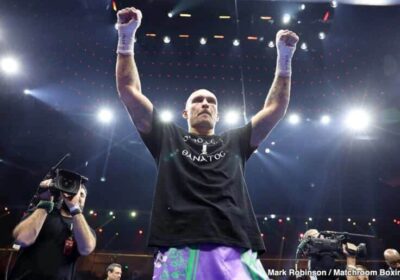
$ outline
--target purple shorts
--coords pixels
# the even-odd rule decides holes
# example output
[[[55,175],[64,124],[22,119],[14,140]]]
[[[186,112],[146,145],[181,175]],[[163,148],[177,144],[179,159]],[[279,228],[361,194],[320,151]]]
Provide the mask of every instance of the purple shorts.
[[[250,250],[245,251],[244,249],[208,244],[204,244],[191,247],[184,247],[160,249],[155,259],[154,266],[153,280],[164,280],[168,279],[183,280],[261,280],[269,279],[260,261],[257,256],[257,253]]]

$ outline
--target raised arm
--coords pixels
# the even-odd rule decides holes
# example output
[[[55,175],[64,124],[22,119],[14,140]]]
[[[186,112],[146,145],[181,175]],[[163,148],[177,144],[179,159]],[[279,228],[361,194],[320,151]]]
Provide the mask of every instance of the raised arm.
[[[291,75],[291,60],[296,48],[296,44],[300,38],[293,32],[288,30],[280,30],[276,36],[276,45],[278,54],[276,71],[274,80],[268,94],[263,107],[251,120],[252,126],[251,145],[256,148],[260,144],[279,121],[285,115],[289,102],[290,97]]]
[[[127,109],[130,115],[132,120],[139,131],[146,133],[151,131],[151,126],[153,110],[153,106],[149,99],[142,93],[140,80],[134,57],[134,40],[136,31],[141,23],[142,16],[141,11],[133,8],[125,8],[117,13],[118,21],[118,35],[119,37],[117,51],[116,76],[117,89],[120,97]]]

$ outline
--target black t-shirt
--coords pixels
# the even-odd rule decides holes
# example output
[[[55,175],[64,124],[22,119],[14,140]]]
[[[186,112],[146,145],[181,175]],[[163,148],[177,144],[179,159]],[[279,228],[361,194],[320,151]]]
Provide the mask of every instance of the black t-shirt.
[[[67,255],[64,254],[65,240],[72,236],[72,218],[63,217],[58,210],[53,210],[47,217],[41,230],[35,242],[30,246],[20,250],[9,280],[56,280],[72,280],[75,272],[75,264],[79,256],[75,239],[71,252]]]
[[[212,243],[245,248],[263,252],[265,249],[252,206],[244,178],[245,163],[254,150],[250,145],[251,129],[251,122],[243,127],[228,131],[219,136],[199,136],[192,134],[172,123],[162,123],[154,109],[151,133],[145,134],[141,133],[141,137],[156,161],[158,174],[154,196],[150,228],[149,245],[157,247],[165,246],[169,247],[203,243]]]

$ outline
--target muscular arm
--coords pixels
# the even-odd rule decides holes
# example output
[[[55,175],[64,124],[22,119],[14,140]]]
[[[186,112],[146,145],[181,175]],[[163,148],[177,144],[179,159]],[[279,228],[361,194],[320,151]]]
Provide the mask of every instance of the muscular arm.
[[[269,133],[273,128],[285,114],[289,103],[290,95],[290,91],[291,77],[284,77],[276,75],[273,82],[266,99],[264,105],[263,109],[258,112],[252,119],[252,127],[251,144],[253,147],[257,147]]]
[[[275,77],[263,107],[251,120],[252,125],[251,146],[257,147],[285,114],[287,109],[290,97],[291,75],[291,60],[296,48],[296,44],[299,40],[298,36],[294,32],[287,30],[281,30],[277,33],[276,42],[278,56],[277,57],[277,64]]]
[[[73,217],[73,229],[74,237],[77,243],[78,250],[81,255],[88,255],[95,249],[96,245],[96,239],[89,226],[87,223],[85,218],[83,214],[78,214]]]
[[[142,94],[140,81],[138,72],[133,55],[118,54],[117,59],[116,70],[117,88],[120,97],[127,109],[133,122],[139,131],[146,133],[151,132],[151,127],[153,106],[149,99]]]
[[[22,221],[17,225],[13,231],[13,236],[18,244],[24,247],[29,246],[35,242],[39,234],[46,219],[48,214],[47,214],[46,210],[42,209],[36,209],[29,217]]]

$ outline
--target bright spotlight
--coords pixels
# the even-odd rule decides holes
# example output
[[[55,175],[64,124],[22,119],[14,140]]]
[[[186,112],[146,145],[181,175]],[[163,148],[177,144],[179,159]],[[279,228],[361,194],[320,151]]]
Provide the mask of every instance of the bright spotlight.
[[[137,216],[137,213],[134,211],[133,210],[130,214],[130,216],[134,218],[135,217]]]
[[[286,13],[286,14],[283,15],[282,20],[283,24],[289,24],[291,19],[291,15]]]
[[[323,115],[320,120],[320,122],[324,125],[325,125],[329,124],[331,120],[330,118],[331,117],[327,115]]]
[[[239,120],[240,115],[239,114],[238,112],[231,110],[232,111],[228,111],[225,115],[225,122],[228,124],[236,124]]]
[[[106,179],[103,175],[100,179],[101,182],[105,182],[106,180]]]
[[[171,38],[169,36],[165,36],[163,39],[163,41],[165,44],[169,44],[171,42]]]
[[[0,62],[1,68],[4,72],[4,73],[12,75],[17,73],[18,72],[20,67],[19,63],[15,58],[11,57],[3,57]]]
[[[173,116],[172,112],[168,110],[165,110],[161,112],[160,117],[162,122],[171,122],[173,120]]]
[[[272,41],[271,40],[268,44],[269,49],[270,48],[274,48],[275,47],[275,43]]]
[[[233,45],[235,46],[239,46],[240,45],[240,41],[238,39],[234,39],[233,41]]]
[[[306,5],[305,4],[301,4],[300,6],[300,10],[305,10],[306,9]]]
[[[24,89],[23,93],[26,95],[28,95],[32,94],[32,91],[28,89]]]
[[[299,123],[300,121],[300,116],[296,114],[291,114],[289,117],[289,123],[294,125]]]
[[[265,153],[269,154],[271,151],[269,148],[266,148],[265,151]]]
[[[326,38],[326,34],[324,32],[320,32],[318,35],[318,37],[320,40],[324,40]]]
[[[271,219],[275,219],[276,217],[276,215],[275,214],[271,214],[270,217]]]
[[[337,8],[338,4],[337,1],[331,1],[331,7],[333,8]]]
[[[171,12],[169,12],[168,15],[169,18],[172,18],[173,17],[173,13]]]
[[[345,119],[345,123],[348,128],[357,131],[361,131],[367,128],[371,122],[370,117],[367,112],[361,109],[356,109],[350,112],[349,112]]]
[[[199,39],[201,40],[199,41],[201,45],[205,45],[207,43],[207,39],[203,37]]]
[[[101,108],[103,109],[100,109],[97,115],[99,121],[103,123],[107,124],[111,122],[113,118],[113,114],[112,111],[106,108]]]
[[[305,51],[309,48],[308,47],[306,43],[304,41],[302,44],[301,42],[300,48]]]

